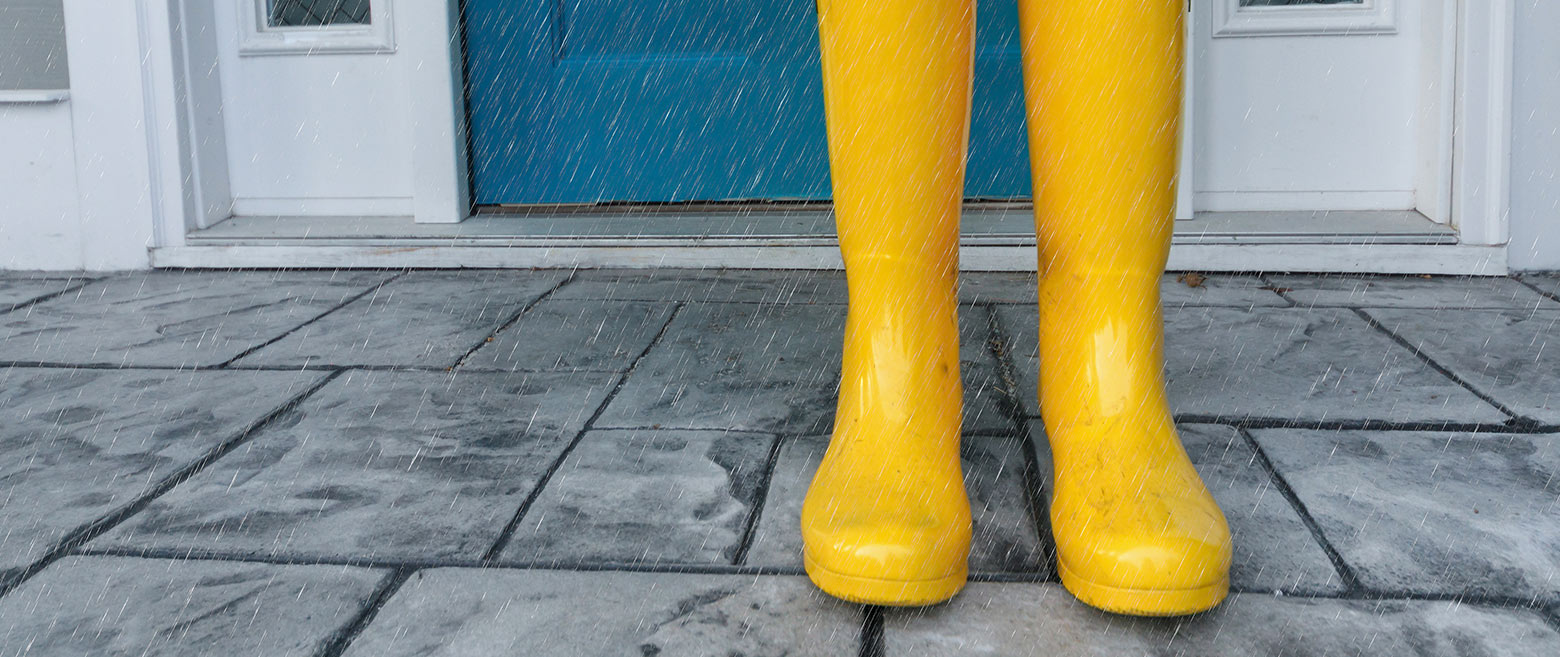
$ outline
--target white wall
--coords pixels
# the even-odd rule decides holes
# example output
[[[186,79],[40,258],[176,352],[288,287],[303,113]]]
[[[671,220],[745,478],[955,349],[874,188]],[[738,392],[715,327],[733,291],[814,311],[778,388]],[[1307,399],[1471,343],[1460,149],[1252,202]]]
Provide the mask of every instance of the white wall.
[[[1519,0],[1516,7],[1515,62],[1513,82],[1513,148],[1511,170],[1511,193],[1509,263],[1513,270],[1560,270],[1560,65],[1560,41],[1554,37],[1560,30],[1560,3],[1553,0]]]
[[[82,266],[80,219],[76,196],[76,177],[70,106],[66,103],[0,105],[0,180],[0,269],[76,269]]]
[[[0,105],[0,173],[0,267],[61,270],[113,270],[149,267],[148,247],[152,245],[153,219],[162,190],[155,180],[150,162],[154,134],[164,126],[149,123],[143,75],[149,63],[141,46],[142,8],[168,8],[164,0],[104,3],[99,0],[64,0],[70,91],[69,100],[50,105]]]

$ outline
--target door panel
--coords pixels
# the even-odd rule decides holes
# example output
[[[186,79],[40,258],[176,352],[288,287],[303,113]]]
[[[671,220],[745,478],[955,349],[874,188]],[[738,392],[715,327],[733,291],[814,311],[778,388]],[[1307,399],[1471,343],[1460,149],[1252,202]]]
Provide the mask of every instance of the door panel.
[[[676,0],[654,3],[625,0],[468,0],[465,4],[467,71],[476,197],[478,204],[829,198],[829,187],[815,9],[809,0]],[[1029,187],[1014,4],[990,1],[978,9],[976,72],[967,195],[979,197],[1027,197]]]

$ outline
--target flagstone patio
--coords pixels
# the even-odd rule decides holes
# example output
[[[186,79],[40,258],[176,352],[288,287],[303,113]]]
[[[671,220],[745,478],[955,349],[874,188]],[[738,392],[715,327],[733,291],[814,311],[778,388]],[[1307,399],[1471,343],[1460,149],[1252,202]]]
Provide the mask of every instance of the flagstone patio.
[[[1485,278],[1276,275],[1165,276],[1169,394],[1189,452],[1226,512],[1236,539],[1232,598],[1213,612],[1185,619],[1126,619],[1082,607],[1057,584],[1045,507],[1051,471],[1037,402],[1035,280],[1023,274],[965,274],[961,290],[961,355],[966,393],[963,458],[976,523],[970,586],[949,604],[898,611],[847,604],[820,594],[804,578],[797,527],[803,493],[828,441],[839,369],[846,285],[840,272],[632,270],[290,271],[161,271],[98,275],[0,273],[0,655],[938,655],[1557,655],[1560,644],[1560,343],[1560,277]]]

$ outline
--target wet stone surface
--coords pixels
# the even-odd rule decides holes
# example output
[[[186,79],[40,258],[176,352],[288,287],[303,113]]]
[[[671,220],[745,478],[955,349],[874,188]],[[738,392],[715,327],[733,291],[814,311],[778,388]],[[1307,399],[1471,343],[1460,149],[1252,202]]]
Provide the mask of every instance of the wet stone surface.
[[[266,657],[317,654],[362,611],[387,573],[381,571],[333,566],[282,565],[102,557],[68,557],[52,565],[0,600],[0,654],[34,657],[95,655],[114,656],[148,655]]]
[[[886,654],[896,657],[947,657],[971,655],[1034,656],[1196,655],[1205,656],[1292,655],[1298,657],[1365,654],[1392,657],[1464,657],[1469,655],[1540,656],[1560,652],[1560,635],[1533,612],[1476,606],[1452,601],[1356,601],[1249,594],[1233,595],[1211,613],[1180,619],[1133,618],[1108,615],[1082,605],[1056,584],[971,584],[953,603],[921,610],[890,610],[885,620]]]
[[[966,437],[961,446],[966,492],[972,504],[973,534],[969,562],[972,573],[1046,573],[1049,568],[1049,536],[1042,536],[1031,515],[1031,500],[1025,481],[1026,458],[1024,440],[1011,437]],[[745,565],[802,569],[802,545],[799,527],[803,500],[829,442],[825,435],[784,440],[767,498]]]
[[[324,376],[316,373],[130,371],[0,368],[0,585],[54,549],[60,542],[103,518],[123,509],[161,481],[213,453],[219,447],[303,393]]]
[[[670,318],[675,306],[669,303],[607,302],[590,300],[548,299],[525,312],[514,325],[499,333],[463,362],[463,370],[541,371],[626,371],[651,344]]]
[[[566,563],[583,561],[652,564],[677,563],[730,563],[734,560],[758,498],[774,437],[763,434],[701,431],[589,431],[555,473],[522,522],[500,560],[507,563]]]
[[[1525,310],[1484,311],[1366,309],[1371,317],[1471,385],[1519,415],[1552,425],[1560,423],[1560,338],[1560,310],[1529,311]]]
[[[723,429],[794,433],[818,432],[831,423],[838,381],[845,314],[840,306],[765,306],[742,304],[689,304],[673,319],[661,344],[643,359],[595,425],[602,428],[668,428]]]
[[[239,366],[265,366],[346,365],[450,367],[536,299],[565,280],[566,272],[518,272],[483,270],[464,270],[449,272],[413,272],[400,277],[369,294],[238,361]]]
[[[392,273],[369,271],[292,271],[180,272],[156,271],[119,275],[96,281],[75,292],[31,306],[25,313],[0,314],[0,362],[184,367],[218,365],[287,333],[392,277]]]
[[[632,301],[711,303],[748,303],[766,305],[844,304],[846,300],[846,281],[842,271],[782,270],[778,271],[657,269],[653,270],[605,270],[581,272],[574,281],[560,290],[553,298],[607,302]]]
[[[1178,416],[1227,419],[1266,418],[1312,421],[1374,420],[1398,422],[1503,422],[1510,418],[1428,365],[1386,335],[1375,330],[1347,309],[1326,309],[1189,307],[1166,312],[1166,375],[1171,407]],[[1039,415],[1037,320],[1033,312],[1004,308],[998,311],[1006,334],[1013,344],[1012,351],[1026,412]]]
[[[80,286],[90,280],[82,277],[71,277],[67,275],[30,275],[14,273],[6,273],[0,276],[0,313],[11,310],[22,304],[26,304],[50,295],[55,295]]]
[[[1442,595],[1464,595],[1560,602],[1560,442],[1560,434],[1531,435],[1412,432],[1258,430],[1254,437],[1293,487],[1326,536],[1369,589],[1382,592]]]
[[[1331,275],[1322,276],[1272,275],[1267,278],[1301,307],[1447,308],[1482,308],[1532,310],[1537,308],[1560,309],[1560,305],[1512,279],[1497,277],[1442,277]]]
[[[563,657],[621,655],[625,657],[660,655],[777,657],[796,655],[827,657],[856,655],[860,623],[859,608],[823,596],[803,578],[607,572],[507,571],[436,569],[419,572],[395,594],[345,654],[353,657],[515,654]]]
[[[340,376],[287,416],[90,545],[97,547],[206,552],[240,556],[426,560],[480,558],[497,540],[506,523],[612,387],[616,377],[608,374],[455,374],[415,372],[356,372]]]

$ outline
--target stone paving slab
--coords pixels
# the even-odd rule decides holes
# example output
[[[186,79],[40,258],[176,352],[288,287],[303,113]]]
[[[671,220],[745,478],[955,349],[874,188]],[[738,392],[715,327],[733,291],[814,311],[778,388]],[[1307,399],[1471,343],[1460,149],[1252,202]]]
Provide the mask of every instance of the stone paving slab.
[[[1481,311],[1366,309],[1366,313],[1475,388],[1515,412],[1548,424],[1560,424],[1560,311]]]
[[[552,657],[620,655],[624,657],[667,656],[713,657],[852,656],[858,654],[860,608],[836,601],[816,591],[804,578],[641,573],[439,569],[418,572],[395,594],[347,651],[348,656],[546,655]]]
[[[576,563],[580,562],[729,564],[734,560],[755,507],[775,437],[762,434],[701,431],[589,431],[550,480],[517,529],[500,559],[506,563]]]
[[[0,368],[0,584],[57,548],[60,542],[110,514],[120,511],[165,478],[213,453],[220,445],[232,440],[320,380],[322,374],[282,372],[200,372]]]
[[[87,282],[83,277],[60,276],[54,277],[19,275],[13,272],[0,272],[0,312],[6,312],[31,301],[67,290]]]
[[[1172,273],[1163,276],[1161,282],[1162,306],[1169,308],[1188,306],[1281,307],[1291,304],[1276,293],[1259,277],[1221,274],[1193,274],[1188,276]],[[967,273],[960,276],[960,300],[965,303],[1022,304],[1034,309],[1037,303],[1037,276],[1033,273]]]
[[[694,304],[686,307],[673,319],[662,342],[642,360],[596,424],[597,428],[680,428],[759,431],[781,433],[816,433],[827,428],[832,419],[838,382],[845,314],[839,306],[768,306],[745,304]]]
[[[373,570],[327,566],[288,566],[208,561],[173,561],[108,557],[68,557],[52,565],[0,601],[0,654],[32,657],[77,656],[208,655],[274,657],[315,655],[360,613],[386,574]]]
[[[462,368],[469,370],[541,371],[626,371],[653,341],[670,318],[674,308],[674,304],[622,301],[548,299],[527,310],[514,325],[499,333],[463,363]]]
[[[1522,281],[1554,297],[1560,297],[1560,273],[1552,273],[1548,274],[1541,274],[1525,275],[1521,277]]]
[[[921,610],[890,610],[884,619],[887,657],[922,657],[1000,655],[1005,657],[1042,656],[1196,655],[1201,657],[1269,655],[1295,656],[1376,655],[1387,657],[1466,657],[1471,655],[1538,656],[1560,654],[1560,635],[1533,612],[1477,606],[1453,601],[1361,601],[1288,597],[1254,594],[1234,595],[1212,612],[1191,618],[1154,619],[1113,616],[1085,607],[1056,584],[972,584],[951,603]]]
[[[237,362],[242,366],[297,366],[320,365],[343,366],[417,366],[450,367],[535,300],[565,280],[567,272],[554,271],[457,270],[411,272]]]
[[[552,298],[601,301],[635,301],[713,303],[751,303],[773,305],[843,304],[847,302],[845,277],[843,271],[781,270],[712,270],[656,269],[652,270],[601,270],[580,272],[574,281],[560,289]]]
[[[90,545],[131,549],[190,550],[239,556],[339,559],[477,559],[490,548],[521,503],[607,395],[617,377],[609,374],[500,374],[358,371],[339,376],[291,413],[224,458],[162,496]]]
[[[1402,276],[1322,275],[1269,275],[1268,280],[1302,307],[1484,308],[1530,310],[1537,308],[1560,309],[1560,304],[1545,298],[1515,280],[1502,277]]]
[[[1024,476],[1026,461],[1024,440],[1011,437],[973,437],[964,439],[961,454],[967,494],[971,502],[974,530],[969,564],[972,572],[1010,572],[1035,573],[1049,570],[1049,536],[1042,536],[1032,517]],[[827,449],[828,436],[808,436],[784,441],[746,565],[802,569],[802,545],[800,531],[801,508],[809,485]]]
[[[0,315],[0,361],[121,366],[163,366],[184,367],[217,365],[282,335],[391,277],[392,273],[369,271],[289,271],[183,272],[153,271],[116,276],[93,282],[78,291],[34,305],[26,312]]]
[[[1166,312],[1166,377],[1171,406],[1175,413],[1234,419],[1273,418],[1303,421],[1375,420],[1399,422],[1504,422],[1509,417],[1421,361],[1414,354],[1346,309],[1328,309],[1187,307]],[[1020,399],[1027,414],[1038,415],[1038,318],[1026,309],[1004,307],[998,311],[1020,381]]]
[[[1329,557],[1235,427],[1184,423],[1176,426],[1190,458],[1226,516],[1234,544],[1230,577],[1233,588],[1238,591],[1296,594],[1334,594],[1344,591],[1344,584]],[[1052,462],[1042,423],[1034,420],[1031,431],[1037,437],[1039,467],[1046,490],[1052,490]]]
[[[1560,434],[1532,435],[1343,431],[1261,430],[1253,434],[1330,540],[1368,588],[1381,592],[1499,597],[1560,601]]]

